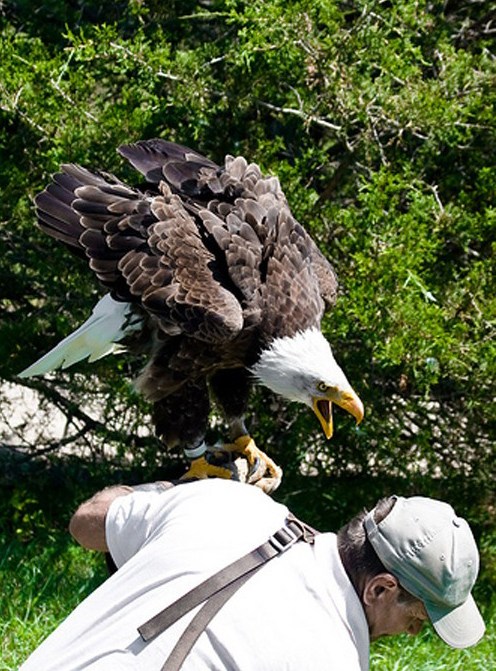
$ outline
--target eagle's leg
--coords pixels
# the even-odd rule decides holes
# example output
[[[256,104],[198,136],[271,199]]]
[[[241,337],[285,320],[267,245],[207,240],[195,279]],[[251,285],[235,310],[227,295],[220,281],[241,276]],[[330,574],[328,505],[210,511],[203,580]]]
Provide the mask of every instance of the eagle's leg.
[[[282,469],[263,452],[258,448],[249,434],[244,421],[244,417],[252,384],[251,376],[245,368],[234,368],[217,371],[210,379],[210,387],[229,424],[231,443],[223,445],[219,453],[231,453],[234,462],[235,454],[243,457],[247,465],[247,473],[242,477],[237,478],[258,486],[268,493],[272,492],[279,486],[282,476]]]
[[[234,476],[232,470],[219,463],[210,463],[208,459],[209,454],[204,439],[207,427],[210,408],[207,385],[203,378],[183,384],[176,392],[154,402],[153,410],[153,418],[157,434],[169,449],[181,447],[190,464],[188,469],[181,479],[202,479],[212,477],[230,479]]]

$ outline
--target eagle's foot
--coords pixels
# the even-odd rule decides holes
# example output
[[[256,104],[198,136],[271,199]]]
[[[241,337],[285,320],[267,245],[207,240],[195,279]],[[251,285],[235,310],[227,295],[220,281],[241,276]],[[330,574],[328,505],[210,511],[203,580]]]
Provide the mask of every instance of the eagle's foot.
[[[205,456],[200,457],[192,460],[189,468],[185,474],[179,480],[200,479],[205,479],[215,477],[227,479],[233,479],[233,472],[228,468],[209,463]]]
[[[282,478],[282,469],[262,451],[257,447],[253,439],[248,435],[242,435],[232,443],[209,447],[203,455],[191,460],[190,466],[186,473],[179,479],[183,480],[202,479],[219,477],[225,479],[230,479],[258,486],[265,492],[270,494],[279,486]]]
[[[265,492],[269,494],[273,492],[280,485],[282,477],[282,469],[267,455],[257,447],[254,440],[248,435],[244,435],[235,439],[234,443],[223,445],[222,450],[240,455],[245,458],[248,463],[248,470],[245,480],[248,484],[253,484],[259,487]]]

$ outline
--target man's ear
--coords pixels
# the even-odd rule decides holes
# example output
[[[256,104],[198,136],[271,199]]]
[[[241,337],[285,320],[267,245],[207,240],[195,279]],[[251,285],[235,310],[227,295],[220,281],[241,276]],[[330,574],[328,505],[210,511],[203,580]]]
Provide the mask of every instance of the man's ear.
[[[381,573],[368,580],[365,585],[362,598],[364,605],[369,606],[375,605],[378,601],[388,602],[396,597],[399,590],[399,583],[395,576],[389,573]]]

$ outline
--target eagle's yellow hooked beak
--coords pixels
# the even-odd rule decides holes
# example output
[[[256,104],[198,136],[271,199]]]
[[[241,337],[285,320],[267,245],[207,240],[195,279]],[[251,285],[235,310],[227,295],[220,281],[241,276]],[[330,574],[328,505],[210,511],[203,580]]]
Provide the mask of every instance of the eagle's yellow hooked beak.
[[[354,416],[358,425],[364,417],[364,408],[362,402],[352,389],[344,391],[337,388],[333,388],[324,396],[312,398],[312,406],[313,410],[321,424],[327,439],[331,438],[333,434],[332,405],[333,402],[341,407]]]

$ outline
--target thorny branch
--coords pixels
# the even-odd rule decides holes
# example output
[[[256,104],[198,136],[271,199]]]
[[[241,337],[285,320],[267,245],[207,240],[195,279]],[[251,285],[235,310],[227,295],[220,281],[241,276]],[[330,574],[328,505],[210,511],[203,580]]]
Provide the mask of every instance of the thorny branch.
[[[60,439],[47,441],[42,447],[38,445],[32,447],[34,453],[27,456],[36,456],[54,451],[62,447],[76,443],[90,433],[101,437],[110,443],[122,445],[131,445],[135,448],[158,447],[160,442],[152,436],[142,436],[129,433],[126,429],[116,430],[109,427],[107,423],[96,419],[83,410],[77,402],[68,398],[58,391],[54,385],[46,381],[24,379],[13,382],[18,382],[27,387],[39,392],[67,417],[67,424],[74,424],[74,419],[82,424],[76,432]]]

